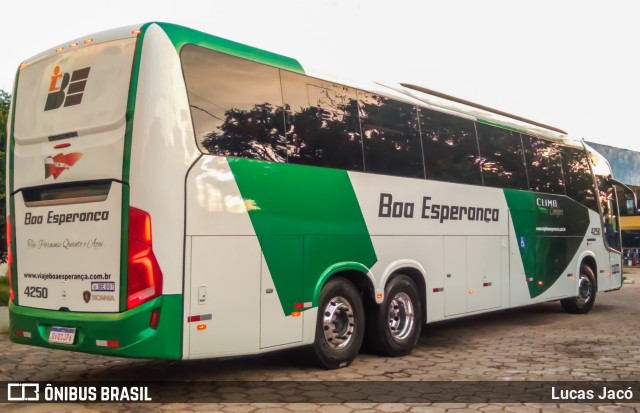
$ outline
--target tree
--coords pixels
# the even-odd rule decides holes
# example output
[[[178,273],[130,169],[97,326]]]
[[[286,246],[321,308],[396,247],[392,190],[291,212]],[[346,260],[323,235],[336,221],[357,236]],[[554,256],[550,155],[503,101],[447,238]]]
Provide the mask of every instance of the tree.
[[[7,125],[9,113],[9,108],[11,100],[11,96],[3,90],[0,90],[0,240],[0,262],[6,262],[7,255],[6,242],[6,203],[5,198],[6,194],[5,179],[5,165],[6,158],[5,153],[7,134]]]

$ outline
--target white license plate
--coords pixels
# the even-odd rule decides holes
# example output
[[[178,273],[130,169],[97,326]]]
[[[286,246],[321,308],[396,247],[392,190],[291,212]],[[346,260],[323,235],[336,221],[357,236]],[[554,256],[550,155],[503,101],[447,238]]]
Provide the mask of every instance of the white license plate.
[[[73,344],[75,336],[76,330],[75,328],[56,327],[52,327],[49,334],[49,343],[66,344]]]

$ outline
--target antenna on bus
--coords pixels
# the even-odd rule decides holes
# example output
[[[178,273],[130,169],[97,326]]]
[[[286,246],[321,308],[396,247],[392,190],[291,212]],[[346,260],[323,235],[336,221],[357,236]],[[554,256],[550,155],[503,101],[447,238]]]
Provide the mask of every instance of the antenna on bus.
[[[405,83],[400,83],[401,86],[434,96],[456,102],[479,109],[527,123],[563,134],[567,135],[567,132],[557,128],[541,123],[519,116],[486,106],[466,100],[442,93],[416,85]]]

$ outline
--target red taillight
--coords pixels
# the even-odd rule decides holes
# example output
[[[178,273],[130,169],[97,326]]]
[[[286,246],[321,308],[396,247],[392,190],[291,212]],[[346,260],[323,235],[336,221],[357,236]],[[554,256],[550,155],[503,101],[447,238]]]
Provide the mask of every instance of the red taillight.
[[[151,219],[148,213],[135,208],[130,208],[129,217],[129,240],[128,263],[128,284],[127,289],[128,295],[127,306],[129,310],[162,294],[162,274],[152,249]]]
[[[7,251],[7,275],[9,286],[9,299],[14,302],[14,292],[12,284],[12,266],[13,262],[12,245],[12,231],[10,218],[11,217],[7,216],[6,229]]]

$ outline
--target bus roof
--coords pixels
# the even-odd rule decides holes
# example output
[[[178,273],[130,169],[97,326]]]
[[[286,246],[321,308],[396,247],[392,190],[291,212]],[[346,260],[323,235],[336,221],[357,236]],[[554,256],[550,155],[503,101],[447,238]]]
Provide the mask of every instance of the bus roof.
[[[293,58],[274,53],[175,24],[162,22],[151,22],[142,24],[127,26],[100,32],[78,38],[61,44],[34,56],[21,64],[21,68],[54,54],[63,53],[93,44],[130,37],[134,37],[151,25],[156,24],[165,31],[178,51],[186,44],[194,44],[283,69],[300,73],[378,94],[437,111],[453,114],[506,129],[550,139],[566,141],[577,141],[568,137],[567,133],[557,128],[476,104],[436,92],[423,87],[399,83],[394,84],[341,78],[332,74],[302,66],[299,61]]]

